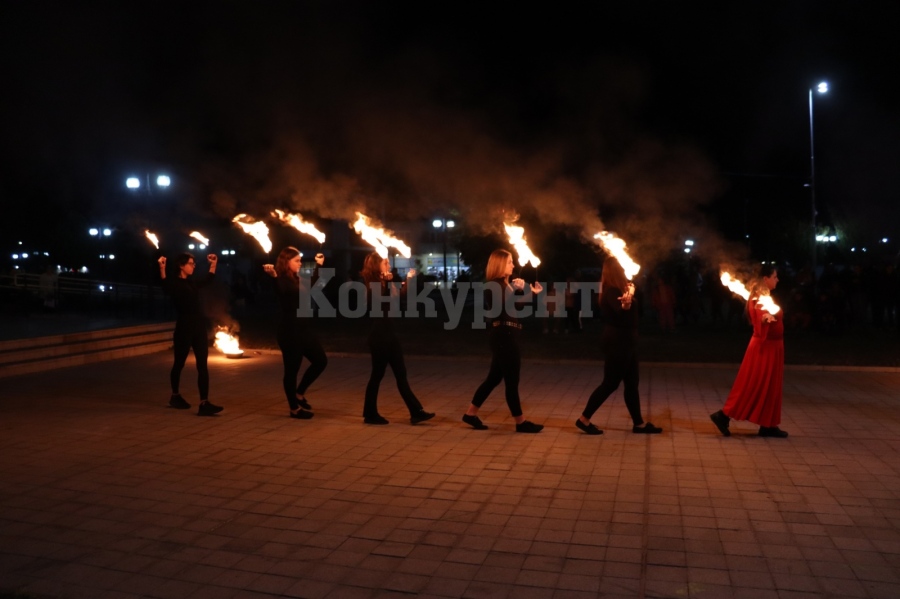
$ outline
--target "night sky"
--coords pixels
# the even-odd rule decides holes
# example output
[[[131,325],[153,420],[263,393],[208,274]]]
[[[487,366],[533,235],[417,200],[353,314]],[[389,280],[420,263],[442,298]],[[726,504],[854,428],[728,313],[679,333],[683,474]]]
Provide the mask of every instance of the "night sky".
[[[900,5],[884,3],[791,2],[731,3],[710,12],[690,8],[690,3],[543,3],[528,8],[512,3],[459,4],[358,2],[67,2],[13,1],[0,4],[0,46],[3,58],[0,192],[8,217],[0,224],[4,245],[14,234],[39,241],[55,220],[81,224],[106,214],[131,224],[124,176],[166,170],[176,181],[179,219],[222,218],[283,207],[325,218],[347,217],[358,208],[385,219],[424,218],[453,209],[471,230],[491,231],[502,210],[574,230],[608,226],[648,252],[663,252],[685,232],[706,240],[707,252],[738,257],[744,232],[767,239],[763,252],[809,225],[809,88],[827,79],[831,92],[815,98],[816,186],[821,221],[862,242],[882,236],[899,237],[900,84],[895,76]]]

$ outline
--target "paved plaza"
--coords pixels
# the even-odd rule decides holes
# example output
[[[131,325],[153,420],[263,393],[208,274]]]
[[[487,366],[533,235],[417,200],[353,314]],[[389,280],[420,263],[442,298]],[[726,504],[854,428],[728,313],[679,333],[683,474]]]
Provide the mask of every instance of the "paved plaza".
[[[368,356],[331,356],[328,368],[308,394],[317,416],[309,422],[289,419],[280,387],[281,363],[278,353],[252,353],[242,360],[211,357],[212,400],[226,407],[218,418],[167,408],[169,352],[0,380],[0,589],[35,597],[113,599],[464,597],[469,598],[725,598],[900,597],[900,371],[788,369],[785,376],[784,440],[759,438],[749,423],[732,423],[733,437],[722,438],[708,418],[723,403],[738,365],[715,367],[643,364],[641,388],[645,416],[666,430],[661,436],[634,435],[619,390],[599,411],[593,421],[606,433],[587,437],[572,425],[602,374],[599,363],[524,361],[521,389],[526,416],[547,426],[539,435],[516,434],[499,388],[480,412],[490,431],[474,431],[459,420],[490,359],[407,358],[411,385],[436,419],[411,427],[389,372],[380,391],[381,411],[392,423],[383,427],[363,425],[360,411],[369,368]],[[190,358],[182,383],[184,397],[196,405],[195,369]]]

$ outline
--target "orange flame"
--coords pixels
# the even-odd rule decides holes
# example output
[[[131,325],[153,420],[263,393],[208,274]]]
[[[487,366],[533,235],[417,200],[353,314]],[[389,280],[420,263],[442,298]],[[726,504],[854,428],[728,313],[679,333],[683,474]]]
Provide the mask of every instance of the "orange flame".
[[[269,238],[269,230],[265,223],[261,221],[255,221],[246,214],[239,214],[233,218],[233,222],[239,226],[246,233],[255,238],[266,253],[271,252],[273,244]]]
[[[392,232],[379,227],[373,226],[373,220],[359,212],[357,212],[357,220],[352,226],[356,233],[360,235],[362,239],[374,247],[375,251],[383,258],[388,258],[388,247],[393,247],[405,258],[411,258],[411,248],[402,241],[394,237]]]
[[[600,245],[614,258],[617,260],[622,267],[628,280],[632,280],[638,273],[641,267],[629,255],[626,250],[626,243],[614,234],[606,231],[602,231],[594,235],[594,239],[599,241]]]
[[[157,235],[146,229],[144,234],[147,239],[154,245],[156,249],[159,249],[159,241]]]
[[[541,261],[530,249],[524,237],[524,228],[513,224],[503,223],[510,242],[518,255],[519,266],[524,266],[529,263],[535,268],[539,266]]]
[[[750,293],[746,286],[739,281],[735,279],[728,272],[723,271],[720,279],[723,285],[727,287],[729,290],[743,298],[745,301],[749,299]],[[773,315],[777,314],[780,310],[780,307],[776,305],[770,295],[762,295],[757,298],[757,302],[763,310]]]
[[[223,353],[230,356],[242,355],[244,352],[239,346],[238,339],[228,333],[226,328],[219,327],[215,335],[215,339],[214,346]]]
[[[197,231],[194,231],[189,234],[189,236],[199,241],[203,244],[209,246],[209,239],[201,233]]]
[[[290,214],[276,208],[271,214],[300,232],[314,237],[320,243],[324,243],[326,238],[325,234],[320,231],[312,224],[303,220],[299,214]]]

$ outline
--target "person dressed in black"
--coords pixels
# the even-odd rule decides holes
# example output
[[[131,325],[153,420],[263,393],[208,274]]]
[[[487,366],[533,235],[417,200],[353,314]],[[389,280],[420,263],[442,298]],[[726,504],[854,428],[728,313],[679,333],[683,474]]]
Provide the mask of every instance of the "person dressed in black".
[[[591,423],[591,418],[608,397],[624,382],[624,400],[633,422],[633,433],[654,434],[662,433],[662,429],[642,419],[639,392],[639,367],[637,353],[638,327],[638,313],[633,304],[635,289],[634,284],[628,281],[622,266],[615,258],[609,258],[604,262],[601,280],[600,314],[604,324],[601,342],[604,353],[604,377],[602,382],[590,395],[583,413],[575,423],[576,427],[590,435],[599,435],[604,432]]]
[[[411,424],[417,424],[433,418],[435,414],[426,411],[411,389],[407,377],[407,372],[399,339],[393,329],[388,298],[393,293],[406,294],[407,282],[398,283],[393,281],[389,260],[380,256],[375,252],[371,252],[365,259],[362,275],[367,291],[367,301],[372,324],[368,340],[372,362],[372,369],[365,393],[363,415],[365,424],[385,425],[390,422],[379,414],[377,404],[378,391],[388,365],[392,368],[399,392],[410,414]],[[411,268],[406,277],[411,279],[416,273]]]
[[[490,345],[492,352],[492,362],[486,379],[477,389],[469,407],[461,420],[478,430],[484,430],[488,428],[477,415],[479,409],[490,394],[501,382],[505,382],[506,401],[511,414],[515,418],[517,432],[526,433],[538,433],[543,429],[543,425],[533,423],[524,417],[518,390],[521,366],[521,355],[519,345],[519,337],[522,326],[517,317],[510,310],[515,292],[524,290],[525,282],[522,278],[509,279],[513,272],[514,266],[512,255],[504,250],[495,250],[489,258],[486,273],[488,281],[499,286],[503,305],[498,316],[488,323],[490,330]],[[530,288],[532,293],[537,294],[544,288],[536,281]],[[493,294],[486,295],[487,303],[494,301]]]
[[[209,273],[205,279],[196,282],[190,278],[195,269],[195,259],[190,253],[182,253],[175,258],[179,269],[178,277],[172,278],[167,277],[165,256],[159,258],[160,276],[163,286],[173,300],[176,312],[176,323],[173,340],[174,350],[174,363],[170,373],[170,379],[172,394],[168,404],[175,409],[190,409],[190,405],[179,393],[180,377],[190,350],[193,349],[198,375],[198,383],[200,402],[197,414],[203,416],[211,416],[221,412],[223,408],[208,402],[209,385],[207,321],[201,306],[199,294],[201,288],[210,285],[214,279],[217,263],[217,255],[208,254]]]
[[[320,342],[312,327],[309,318],[301,318],[298,313],[301,281],[299,275],[301,264],[301,254],[298,249],[288,246],[280,252],[275,265],[267,264],[263,266],[265,272],[276,279],[276,287],[280,310],[280,318],[277,335],[277,339],[282,355],[284,368],[283,379],[283,387],[289,406],[291,418],[302,419],[309,419],[313,417],[312,408],[305,396],[307,390],[326,368],[328,360]],[[315,256],[316,266],[309,285],[314,285],[318,279],[318,269],[324,262],[324,255],[320,253]],[[298,385],[297,380],[304,356],[310,362]]]

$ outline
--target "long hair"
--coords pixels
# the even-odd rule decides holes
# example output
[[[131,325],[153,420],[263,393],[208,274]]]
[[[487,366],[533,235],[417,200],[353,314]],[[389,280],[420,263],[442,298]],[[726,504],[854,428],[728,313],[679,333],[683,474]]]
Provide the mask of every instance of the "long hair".
[[[507,260],[511,257],[511,253],[505,250],[500,249],[493,251],[489,258],[486,270],[486,280],[490,281],[495,279],[502,278],[507,279],[506,274]]]
[[[617,259],[610,257],[605,260],[603,264],[601,279],[601,284],[603,289],[611,288],[615,288],[623,292],[627,290],[628,281],[623,268]]]
[[[777,266],[773,263],[768,264],[762,264],[757,272],[757,276],[750,288],[750,293],[745,308],[745,316],[750,320],[751,303],[755,304],[755,302],[760,296],[771,295],[771,291],[762,279],[770,277],[777,272]]]
[[[282,249],[276,260],[275,269],[278,277],[284,277],[299,280],[299,275],[292,272],[288,265],[291,260],[300,254],[299,250],[292,246],[288,246]]]
[[[384,259],[376,252],[372,252],[366,256],[361,273],[360,273],[367,287],[372,281],[381,281],[381,266]]]

